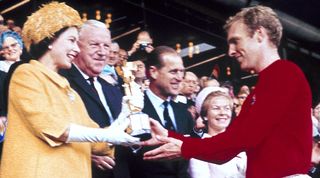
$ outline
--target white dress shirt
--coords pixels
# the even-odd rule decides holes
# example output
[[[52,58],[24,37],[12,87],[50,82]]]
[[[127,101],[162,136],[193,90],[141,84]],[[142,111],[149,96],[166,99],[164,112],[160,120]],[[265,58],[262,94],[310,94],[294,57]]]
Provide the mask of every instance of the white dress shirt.
[[[97,79],[97,77],[92,77],[94,80],[94,86],[98,93],[100,100],[104,107],[110,119],[110,122],[111,124],[114,120],[113,115],[112,117],[112,113],[109,106],[108,105],[104,94],[103,91],[102,87],[100,83]],[[89,76],[84,73],[75,65],[78,70],[79,70],[82,75],[86,80],[89,85],[90,85],[90,83],[88,79],[90,78]]]
[[[165,125],[165,121],[163,115],[164,110],[164,106],[163,104],[164,100],[157,96],[149,89],[147,89],[146,92],[146,94],[149,98],[157,113],[163,125]],[[169,101],[168,107],[169,116],[176,130],[177,128],[174,115],[173,109]],[[171,97],[170,97],[166,100],[168,101],[172,100],[171,99]]]

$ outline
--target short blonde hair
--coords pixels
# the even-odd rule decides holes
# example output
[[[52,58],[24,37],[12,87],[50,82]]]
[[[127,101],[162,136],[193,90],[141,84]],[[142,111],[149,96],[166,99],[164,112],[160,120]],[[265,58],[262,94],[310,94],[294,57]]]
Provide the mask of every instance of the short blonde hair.
[[[205,98],[205,99],[201,107],[200,116],[205,117],[206,117],[211,104],[212,99],[220,97],[222,97],[228,100],[229,101],[229,105],[232,111],[233,107],[233,100],[231,96],[225,92],[220,91],[216,91],[211,93]]]
[[[232,16],[227,20],[225,26],[224,24],[224,28],[227,32],[229,30],[232,24],[239,21],[245,24],[247,27],[249,35],[252,37],[255,31],[256,30],[260,27],[264,27],[267,31],[267,33],[271,42],[277,47],[281,44],[280,43],[282,36],[282,32],[283,28],[281,23],[277,15],[271,8],[265,6],[257,5],[259,6],[247,7],[249,8],[244,8],[239,12],[236,15]]]

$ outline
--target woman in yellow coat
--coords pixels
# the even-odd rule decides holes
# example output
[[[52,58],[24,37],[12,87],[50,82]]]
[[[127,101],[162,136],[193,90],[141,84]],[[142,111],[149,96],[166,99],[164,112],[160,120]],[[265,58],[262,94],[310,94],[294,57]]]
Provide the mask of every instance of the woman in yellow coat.
[[[70,86],[67,80],[56,72],[62,68],[70,68],[72,61],[79,52],[77,43],[78,37],[78,31],[77,27],[81,25],[81,20],[78,12],[63,3],[54,2],[44,6],[29,17],[23,28],[23,35],[26,48],[36,60],[18,66],[12,75],[9,87],[8,118],[8,125],[1,163],[0,177],[7,178],[91,178],[91,166],[90,155],[92,151],[102,154],[108,151],[107,142],[115,144],[128,145],[137,143],[138,139],[130,136],[123,131],[127,125],[119,121],[126,121],[128,110],[122,110],[118,123],[112,125],[107,129],[100,129],[90,118],[80,97]],[[93,144],[89,142],[105,142]]]

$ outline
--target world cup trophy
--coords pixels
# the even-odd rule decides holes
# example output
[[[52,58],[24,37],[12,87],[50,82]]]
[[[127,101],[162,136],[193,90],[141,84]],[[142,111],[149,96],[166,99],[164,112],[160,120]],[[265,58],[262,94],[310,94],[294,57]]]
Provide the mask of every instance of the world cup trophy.
[[[124,84],[123,84],[125,96],[127,96],[131,97],[136,100],[133,102],[137,103],[141,102],[140,106],[139,108],[136,104],[134,105],[130,103],[129,99],[127,103],[131,113],[129,116],[130,122],[129,128],[127,130],[128,133],[133,136],[138,137],[142,140],[146,140],[151,138],[151,130],[149,120],[149,116],[146,114],[142,112],[144,100],[143,99],[144,94],[142,90],[142,87],[134,81],[135,76],[134,78],[133,71],[137,71],[137,67],[134,62],[126,62],[124,66],[122,66],[122,68]],[[131,147],[132,148],[134,153],[138,151],[141,147],[137,145],[137,148]]]

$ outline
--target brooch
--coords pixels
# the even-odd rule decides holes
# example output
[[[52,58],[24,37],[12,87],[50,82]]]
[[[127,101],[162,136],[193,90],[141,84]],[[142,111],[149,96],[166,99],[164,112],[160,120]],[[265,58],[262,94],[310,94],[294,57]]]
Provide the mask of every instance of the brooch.
[[[67,94],[71,102],[75,101],[75,97],[76,99],[74,92],[71,90],[69,90]]]

